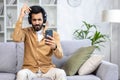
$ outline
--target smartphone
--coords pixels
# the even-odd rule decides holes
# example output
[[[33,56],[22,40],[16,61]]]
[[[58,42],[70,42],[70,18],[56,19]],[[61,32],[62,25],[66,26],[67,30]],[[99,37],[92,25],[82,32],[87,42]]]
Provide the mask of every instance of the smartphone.
[[[50,39],[46,36],[48,35],[52,37],[53,37],[53,31],[51,30],[46,30],[45,33],[45,38],[48,39]]]

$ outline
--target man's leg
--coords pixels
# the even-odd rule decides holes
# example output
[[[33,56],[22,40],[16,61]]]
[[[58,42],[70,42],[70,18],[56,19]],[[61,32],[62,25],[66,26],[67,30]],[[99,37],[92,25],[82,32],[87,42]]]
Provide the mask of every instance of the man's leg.
[[[33,80],[31,79],[37,77],[37,75],[30,70],[28,69],[24,69],[20,70],[17,74],[17,79],[15,80]]]
[[[53,80],[67,80],[65,71],[61,69],[55,68],[51,68],[47,73],[42,75],[42,77],[48,77],[52,79]]]

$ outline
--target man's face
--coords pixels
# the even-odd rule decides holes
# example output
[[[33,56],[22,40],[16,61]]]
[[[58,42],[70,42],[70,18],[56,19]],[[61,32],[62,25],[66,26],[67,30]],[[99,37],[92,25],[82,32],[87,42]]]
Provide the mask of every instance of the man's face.
[[[32,25],[35,31],[38,31],[42,29],[43,25],[43,18],[42,13],[37,13],[39,14],[32,14],[32,18],[31,22],[32,20]]]

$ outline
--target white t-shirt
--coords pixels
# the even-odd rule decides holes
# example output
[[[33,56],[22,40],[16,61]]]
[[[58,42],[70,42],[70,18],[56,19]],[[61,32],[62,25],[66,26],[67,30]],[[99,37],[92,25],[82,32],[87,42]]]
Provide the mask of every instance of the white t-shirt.
[[[41,41],[43,38],[44,37],[42,33],[42,30],[35,32],[37,33],[38,41]]]

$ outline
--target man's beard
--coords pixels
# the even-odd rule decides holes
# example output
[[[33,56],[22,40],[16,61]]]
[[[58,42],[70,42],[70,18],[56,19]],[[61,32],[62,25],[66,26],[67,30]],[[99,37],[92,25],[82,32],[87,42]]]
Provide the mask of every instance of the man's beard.
[[[35,25],[32,25],[35,31],[38,31],[42,29],[43,25],[44,24],[40,25],[39,24]]]

